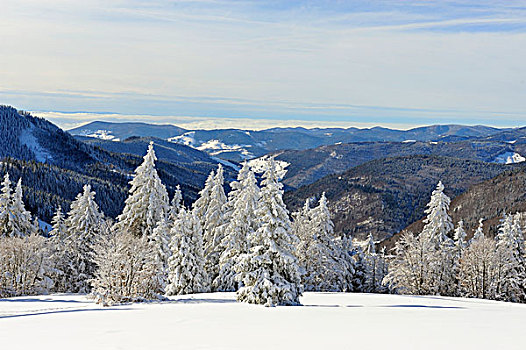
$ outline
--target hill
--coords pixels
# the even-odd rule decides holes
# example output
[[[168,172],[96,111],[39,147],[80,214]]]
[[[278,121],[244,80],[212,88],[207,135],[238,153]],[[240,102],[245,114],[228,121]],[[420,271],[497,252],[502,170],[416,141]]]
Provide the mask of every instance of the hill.
[[[450,206],[450,215],[455,225],[461,220],[463,220],[467,234],[470,239],[478,226],[479,219],[484,219],[484,233],[490,236],[495,236],[504,213],[514,214],[518,212],[526,212],[526,168],[520,168],[505,172],[493,178],[472,186],[466,191],[453,199]],[[416,233],[420,233],[424,225],[421,217],[418,221],[414,222],[404,229]],[[393,248],[395,243],[399,238],[401,234],[397,234],[381,243],[388,248]]]
[[[376,240],[382,240],[398,232],[423,216],[423,212],[433,189],[440,180],[444,183],[448,196],[456,197],[473,185],[492,178],[497,175],[520,165],[501,165],[472,160],[423,155],[390,158],[374,160],[344,172],[327,176],[311,184],[285,194],[285,200],[291,211],[301,207],[307,198],[315,198],[325,191],[329,202],[329,207],[332,211],[336,234],[348,234],[363,240],[371,231]]]
[[[501,132],[502,129],[480,126],[440,125],[421,127],[408,130],[397,130],[379,127],[361,129],[357,128],[316,128],[308,129],[299,127],[295,128],[274,128],[258,131],[238,129],[200,130],[187,130],[169,125],[162,126],[149,124],[125,123],[93,122],[68,131],[73,135],[87,136],[111,140],[123,140],[131,136],[154,137],[163,139],[193,147],[223,159],[238,161],[262,156],[270,152],[285,150],[301,150],[314,148],[325,145],[333,145],[339,143],[364,142],[400,142],[408,140],[425,141],[436,141],[452,137],[461,140],[473,138],[486,137]]]
[[[374,142],[354,143],[323,146],[314,149],[302,150],[290,150],[278,152],[277,159],[289,163],[288,171],[284,179],[284,183],[291,188],[297,188],[311,183],[328,175],[341,172],[375,159],[415,155],[431,155],[496,163],[523,162],[526,155],[526,144],[512,144],[501,141],[486,141],[470,140],[472,141],[448,142]]]
[[[7,106],[0,106],[0,177],[8,171],[15,182],[22,175],[25,190],[24,199],[28,207],[43,220],[49,222],[52,214],[58,204],[67,210],[71,201],[86,183],[90,183],[98,193],[98,200],[104,212],[113,217],[119,213],[123,205],[133,171],[142,162],[142,156],[145,152],[148,140],[132,140],[121,145],[126,149],[115,149],[111,152],[100,145],[81,142],[48,121]],[[180,183],[185,200],[189,203],[194,200],[211,170],[219,163],[204,153],[183,145],[173,145],[174,148],[166,148],[166,141],[155,141],[154,149],[168,159],[158,161],[157,166],[161,178],[171,196],[176,186]],[[227,169],[227,178],[233,178],[235,171]],[[120,143],[114,143],[112,147],[117,147]],[[127,153],[118,153],[127,149]]]

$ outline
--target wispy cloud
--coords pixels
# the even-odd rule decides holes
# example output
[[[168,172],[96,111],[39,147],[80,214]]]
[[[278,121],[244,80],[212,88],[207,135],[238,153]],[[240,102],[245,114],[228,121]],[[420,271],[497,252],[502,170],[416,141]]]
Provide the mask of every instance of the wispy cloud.
[[[373,119],[379,123],[414,124],[457,121],[471,123],[478,120],[512,127],[526,119],[526,71],[522,68],[526,57],[526,7],[522,1],[383,1],[232,1],[224,0],[152,1],[124,0],[118,1],[4,0],[0,14],[0,30],[2,37],[0,48],[0,102],[32,110],[112,112],[130,115],[171,115],[299,120],[326,120],[362,123]]]

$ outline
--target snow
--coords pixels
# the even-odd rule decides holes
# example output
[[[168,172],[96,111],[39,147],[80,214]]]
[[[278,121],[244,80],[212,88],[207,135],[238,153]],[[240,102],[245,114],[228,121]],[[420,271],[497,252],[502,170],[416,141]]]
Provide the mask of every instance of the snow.
[[[227,166],[231,168],[237,172],[241,171],[240,170],[239,166],[229,161],[225,160],[215,157],[211,156],[210,158],[223,165]]]
[[[53,158],[49,152],[42,147],[39,143],[37,139],[33,134],[34,127],[29,127],[31,128],[26,129],[21,132],[20,138],[20,142],[28,147],[34,154],[37,161],[44,163],[48,160]]]
[[[415,143],[418,141],[411,139],[407,140],[402,141],[402,143]]]
[[[89,137],[102,139],[103,140],[119,141],[121,140],[113,135],[111,130],[104,130],[102,129],[98,130],[94,130],[86,129],[81,131],[80,131],[79,135]]]
[[[225,152],[230,152],[235,151],[240,152],[243,157],[247,159],[253,158],[253,156],[246,148],[252,147],[249,145],[237,145],[239,144],[228,145],[218,140],[210,140],[196,147],[196,149],[206,152],[214,156],[218,155]]]
[[[526,161],[526,158],[519,154],[520,153],[512,152],[506,152],[499,155],[495,158],[493,162],[501,164],[511,164],[520,163]]]
[[[4,349],[164,349],[168,348],[185,349],[372,349],[434,349],[455,348],[478,349],[524,349],[523,326],[526,319],[526,305],[483,300],[426,296],[407,296],[372,294],[320,293],[307,293],[300,299],[304,306],[277,307],[272,308],[235,302],[235,293],[209,293],[172,297],[166,302],[126,305],[103,308],[82,295],[61,294],[0,299],[0,337]]]
[[[195,147],[196,143],[195,136],[195,131],[190,131],[192,132],[187,132],[179,136],[176,136],[168,139],[169,142],[181,144],[192,147]]]

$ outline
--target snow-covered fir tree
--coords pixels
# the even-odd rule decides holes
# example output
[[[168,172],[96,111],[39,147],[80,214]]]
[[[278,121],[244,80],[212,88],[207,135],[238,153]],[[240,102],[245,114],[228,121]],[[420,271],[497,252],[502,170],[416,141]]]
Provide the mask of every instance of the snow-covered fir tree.
[[[256,214],[261,218],[261,225],[258,230],[249,236],[249,240],[251,247],[249,253],[240,256],[240,263],[236,265],[237,279],[243,283],[243,287],[238,290],[237,295],[238,301],[270,306],[279,305],[297,305],[302,292],[300,269],[293,251],[296,238],[292,236],[290,219],[282,198],[283,192],[279,176],[279,170],[273,157],[267,161],[265,173],[263,175],[260,204]]]
[[[210,289],[210,280],[204,266],[202,230],[199,221],[191,211],[188,211],[183,208],[180,212],[177,219],[172,227],[171,234],[172,239],[170,244],[171,254],[168,261],[168,279],[169,283],[166,289],[166,294],[171,295],[186,294],[208,292]]]
[[[497,276],[496,283],[496,298],[503,300],[517,302],[525,300],[525,290],[526,274],[524,262],[524,242],[522,233],[519,227],[511,215],[505,214],[498,232],[496,239]]]
[[[166,218],[162,218],[155,229],[153,230],[152,235],[148,237],[151,245],[155,253],[154,256],[157,266],[159,266],[159,284],[164,288],[167,282],[168,264],[168,260],[171,254],[169,246],[171,239],[170,233],[171,227],[171,222]]]
[[[362,291],[378,293],[384,292],[386,288],[382,283],[387,271],[387,264],[385,260],[385,251],[381,254],[376,253],[376,244],[371,232],[368,237],[364,252],[365,274],[365,279]]]
[[[219,260],[222,253],[222,249],[221,242],[223,238],[226,224],[227,198],[224,189],[224,179],[223,168],[220,163],[212,181],[208,194],[208,200],[205,204],[206,208],[203,212],[204,217],[199,218],[202,224],[205,260],[205,268],[209,276],[212,281],[219,275]],[[196,210],[196,213],[200,211]]]
[[[106,306],[127,302],[133,302],[163,299],[164,290],[160,282],[162,278],[158,275],[162,274],[162,266],[156,257],[157,252],[146,236],[138,237],[129,232],[119,230],[115,232],[101,234],[97,237],[93,247],[94,253],[94,262],[97,267],[94,278],[90,280],[93,295],[97,302]]]
[[[236,275],[235,266],[240,255],[247,253],[249,248],[248,241],[248,237],[253,234],[259,227],[260,221],[256,214],[258,207],[258,203],[260,196],[260,191],[254,173],[246,161],[238,174],[237,180],[230,184],[231,190],[228,196],[226,223],[224,229],[224,236],[221,242],[221,255],[219,261],[219,273],[213,282],[213,286],[214,290],[223,291],[236,291],[238,288],[238,282],[235,277]]]
[[[457,225],[454,232],[454,241],[458,251],[461,252],[466,248],[467,244],[466,240],[467,234],[464,228],[464,225],[462,220],[460,220]]]
[[[31,213],[26,210],[23,200],[22,179],[19,179],[16,186],[14,191],[11,210],[12,212],[14,222],[15,230],[20,236],[24,236],[29,235],[35,230],[35,226],[32,221]],[[38,220],[37,222],[37,228],[38,226]]]
[[[5,174],[0,194],[0,237],[22,237],[30,235],[33,230],[32,220],[31,215],[25,208],[22,197],[23,197],[21,182],[20,178],[14,192],[12,190],[12,185],[8,173]]]
[[[85,185],[81,194],[80,192],[72,203],[65,224],[67,231],[64,243],[65,260],[69,263],[64,267],[66,278],[68,282],[68,291],[77,292],[87,292],[90,288],[88,280],[94,277],[95,265],[93,261],[93,245],[97,237],[105,232],[108,228],[104,217],[95,201],[95,192],[91,190],[91,185]]]
[[[477,228],[474,233],[473,237],[469,240],[468,245],[474,240],[476,240],[484,237],[484,233],[483,228],[484,228],[483,223],[484,220],[482,219],[483,218],[479,219],[479,224]]]
[[[363,256],[360,249],[356,249],[353,245],[352,238],[348,236],[343,236],[339,237],[335,237],[334,242],[335,247],[338,254],[337,259],[344,272],[345,282],[341,291],[344,292],[361,291],[364,284],[365,274],[365,268]]]
[[[306,230],[302,233],[297,250],[298,262],[304,270],[302,280],[305,290],[314,291],[341,291],[346,289],[347,285],[346,267],[339,258],[340,254],[337,247],[334,242],[334,232],[333,225],[328,208],[325,193],[323,193],[316,208],[312,209],[308,208],[308,201],[301,214],[296,215],[296,220],[300,219],[305,222],[296,225]]]
[[[180,187],[180,185],[177,185],[171,202],[169,214],[169,221],[172,223],[176,220],[179,213],[182,207],[184,206],[182,194]]]
[[[54,290],[58,292],[68,291],[69,290],[64,267],[68,265],[66,250],[66,239],[68,231],[65,222],[66,219],[61,207],[59,205],[51,221],[52,227],[51,231],[49,233],[50,238],[49,241],[51,257],[51,261],[53,262],[52,277],[54,284]]]
[[[436,189],[432,193],[430,201],[427,205],[425,212],[427,216],[424,220],[425,228],[424,226],[424,231],[433,238],[437,238],[439,243],[445,241],[448,237],[449,232],[453,229],[453,226],[451,218],[448,213],[450,202],[450,198],[444,194],[444,187],[442,182],[438,182]]]
[[[135,175],[131,183],[131,188],[122,213],[117,218],[116,229],[130,232],[138,237],[144,236],[148,237],[152,234],[154,229],[161,220],[169,215],[169,205],[168,194],[165,187],[162,183],[156,170],[155,165],[156,158],[153,146],[153,142],[150,142],[147,153],[144,157],[144,161],[135,171]]]

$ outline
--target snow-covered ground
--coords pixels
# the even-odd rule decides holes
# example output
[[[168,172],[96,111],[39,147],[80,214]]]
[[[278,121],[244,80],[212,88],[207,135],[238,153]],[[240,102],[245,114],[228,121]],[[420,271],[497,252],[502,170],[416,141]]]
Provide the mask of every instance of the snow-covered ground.
[[[236,303],[234,293],[213,293],[174,297],[166,303],[134,304],[105,308],[95,304],[83,296],[72,295],[31,296],[0,300],[0,345],[2,349],[447,349],[524,349],[524,325],[526,321],[526,305],[483,300],[441,297],[330,293],[305,293],[301,300],[304,306],[267,308],[260,306]]]
[[[506,152],[497,156],[494,161],[495,163],[506,164],[511,164],[520,163],[526,161],[526,160],[523,156],[518,153],[514,152]]]

